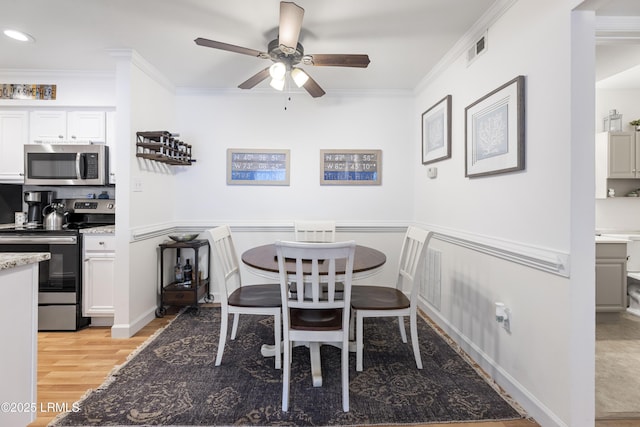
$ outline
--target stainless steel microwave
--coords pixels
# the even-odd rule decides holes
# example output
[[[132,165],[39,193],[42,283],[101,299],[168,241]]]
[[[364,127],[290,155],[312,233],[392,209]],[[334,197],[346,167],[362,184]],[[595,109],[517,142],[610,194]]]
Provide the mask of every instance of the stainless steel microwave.
[[[109,168],[108,153],[108,147],[102,144],[24,144],[25,178],[25,185],[107,185]]]

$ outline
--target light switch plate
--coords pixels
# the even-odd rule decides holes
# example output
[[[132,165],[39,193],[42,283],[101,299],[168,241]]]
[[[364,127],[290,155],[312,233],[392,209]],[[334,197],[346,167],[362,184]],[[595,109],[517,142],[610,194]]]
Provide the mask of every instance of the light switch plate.
[[[141,192],[143,191],[143,187],[142,180],[140,177],[134,177],[132,181],[132,191],[135,192]]]
[[[429,178],[433,178],[432,179],[437,177],[437,168],[435,167],[429,167],[427,170],[427,174]]]

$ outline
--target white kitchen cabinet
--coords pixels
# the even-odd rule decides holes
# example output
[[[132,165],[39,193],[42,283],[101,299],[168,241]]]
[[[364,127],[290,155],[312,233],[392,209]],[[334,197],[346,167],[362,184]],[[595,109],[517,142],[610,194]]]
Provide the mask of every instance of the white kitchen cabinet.
[[[606,241],[604,242],[596,242],[596,312],[620,312],[626,310],[627,304],[627,241]]]
[[[71,142],[84,143],[93,142],[104,143],[106,139],[106,113],[103,111],[75,111],[53,110],[36,110],[30,112],[29,141],[32,143],[45,142]]]
[[[0,183],[16,183],[20,184],[24,182],[24,144],[28,142],[28,111],[17,111],[5,110],[0,112]]]
[[[83,238],[83,316],[92,317],[92,325],[97,326],[112,324],[115,311],[114,306],[115,251],[115,234],[94,234],[84,233]]]

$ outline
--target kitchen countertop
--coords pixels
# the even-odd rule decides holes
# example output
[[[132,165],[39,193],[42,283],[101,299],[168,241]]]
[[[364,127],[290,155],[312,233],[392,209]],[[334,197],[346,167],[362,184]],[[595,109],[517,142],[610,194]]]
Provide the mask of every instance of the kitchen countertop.
[[[627,239],[621,236],[616,236],[608,234],[609,235],[596,235],[595,238],[595,242],[598,243],[625,243],[629,242],[629,239]]]
[[[4,270],[24,265],[45,261],[50,259],[50,253],[47,252],[39,253],[34,252],[30,253],[10,253],[0,253],[0,270]]]
[[[79,233],[87,233],[92,234],[90,233],[101,234],[111,234],[115,233],[115,225],[107,225],[109,226],[104,226],[81,229]],[[0,229],[7,228],[12,228],[16,226],[13,222],[8,224],[0,224]]]
[[[90,228],[82,229],[80,231],[81,234],[114,234],[115,232],[115,225],[109,225],[107,226],[94,227]]]

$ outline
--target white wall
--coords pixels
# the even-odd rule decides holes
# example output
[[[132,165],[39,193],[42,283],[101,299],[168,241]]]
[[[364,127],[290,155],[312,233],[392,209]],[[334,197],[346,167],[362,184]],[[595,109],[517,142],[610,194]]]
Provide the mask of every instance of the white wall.
[[[593,181],[593,139],[580,141],[585,150],[582,161],[571,128],[572,119],[572,93],[587,93],[577,101],[589,107],[589,90],[572,81],[572,68],[585,61],[572,57],[571,2],[552,0],[520,0],[488,29],[488,50],[468,67],[463,53],[443,71],[424,83],[416,97],[414,139],[420,139],[419,115],[447,94],[453,96],[452,158],[429,166],[438,168],[437,179],[426,178],[426,167],[417,167],[415,177],[415,213],[417,221],[444,233],[463,233],[471,239],[496,245],[508,245],[524,252],[534,248],[571,257],[570,269],[560,274],[550,274],[499,259],[490,254],[479,254],[434,240],[433,247],[442,250],[442,286],[440,308],[428,304],[426,308],[494,377],[505,388],[543,425],[587,426],[593,424],[593,303],[593,244],[593,192],[572,188],[573,182],[589,187]],[[526,171],[480,178],[465,178],[465,107],[518,75],[526,76]],[[511,332],[507,333],[495,323],[493,304],[497,301],[505,302],[512,310]],[[581,308],[574,304],[574,295],[578,293],[585,296]],[[589,208],[581,221],[576,220],[574,209],[582,210]],[[590,171],[583,166],[591,161]]]
[[[164,165],[136,157],[136,131],[173,130],[175,104],[173,88],[156,70],[133,52],[122,52],[117,63],[117,109],[116,126],[117,166],[116,173],[118,184],[116,188],[117,208],[116,216],[117,228],[115,303],[116,310],[112,330],[112,337],[130,337],[155,317],[158,291],[158,244],[164,239],[156,237],[132,242],[132,229],[148,227],[163,227],[173,222],[173,212],[169,203],[175,199],[175,183],[172,170]],[[131,183],[138,179],[142,184],[142,191],[132,191]]]
[[[3,84],[55,84],[57,88],[57,96],[55,100],[26,100],[0,99],[0,107],[34,107],[41,108],[64,107],[115,107],[115,80],[113,74],[83,72],[73,73],[49,71],[40,72],[0,70],[0,76]]]
[[[193,144],[192,150],[196,163],[177,172],[176,183],[178,191],[173,206],[176,219],[205,223],[213,221],[252,222],[283,222],[291,225],[294,219],[333,219],[345,223],[361,224],[378,221],[408,221],[412,216],[411,175],[416,163],[413,158],[415,142],[413,138],[411,113],[412,97],[405,93],[351,95],[330,93],[316,100],[305,93],[296,92],[284,111],[284,95],[273,91],[264,93],[257,89],[252,92],[240,91],[229,93],[185,93],[178,96],[176,130],[186,142]],[[227,148],[267,148],[290,149],[291,173],[289,186],[251,186],[226,184],[226,152]],[[320,186],[320,153],[320,149],[382,149],[382,185]]]

